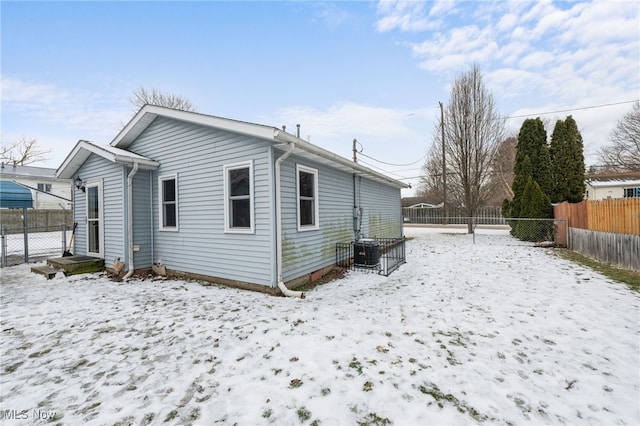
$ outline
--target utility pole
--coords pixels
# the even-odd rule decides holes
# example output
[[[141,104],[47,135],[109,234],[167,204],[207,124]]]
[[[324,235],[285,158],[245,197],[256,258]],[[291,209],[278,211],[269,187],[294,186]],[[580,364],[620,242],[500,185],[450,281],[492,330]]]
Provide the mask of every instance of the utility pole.
[[[353,162],[356,162],[357,164],[357,151],[356,147],[357,141],[354,137],[353,142],[353,149],[352,147],[353,155]]]
[[[444,224],[447,225],[448,223],[447,200],[446,179],[447,174],[446,169],[445,139],[444,120],[444,115],[443,106],[442,102],[439,102],[441,113],[441,128],[442,150],[442,172],[443,194],[443,208]]]

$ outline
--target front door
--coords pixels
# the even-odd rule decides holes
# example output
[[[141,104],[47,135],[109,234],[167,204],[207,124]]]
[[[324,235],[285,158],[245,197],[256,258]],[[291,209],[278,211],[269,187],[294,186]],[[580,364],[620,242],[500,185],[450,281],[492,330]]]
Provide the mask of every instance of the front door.
[[[103,216],[102,193],[102,186],[99,181],[98,183],[90,183],[86,185],[87,213],[87,255],[104,258],[102,216]]]

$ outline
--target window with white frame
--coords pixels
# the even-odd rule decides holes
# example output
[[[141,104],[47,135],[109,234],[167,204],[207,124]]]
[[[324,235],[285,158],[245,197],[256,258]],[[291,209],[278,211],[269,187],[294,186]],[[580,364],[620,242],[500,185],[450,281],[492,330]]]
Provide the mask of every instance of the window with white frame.
[[[640,197],[640,187],[632,187],[628,188],[624,188],[624,198],[627,198]]]
[[[159,176],[159,194],[160,212],[159,216],[160,222],[160,230],[178,230],[178,196],[177,175],[172,175],[170,176]]]
[[[224,176],[225,218],[225,232],[248,233],[254,233],[253,178],[253,163],[251,161],[227,165],[223,166]]]
[[[319,225],[318,216],[318,171],[314,169],[297,164],[296,169],[297,180],[298,230],[307,230],[318,229]]]

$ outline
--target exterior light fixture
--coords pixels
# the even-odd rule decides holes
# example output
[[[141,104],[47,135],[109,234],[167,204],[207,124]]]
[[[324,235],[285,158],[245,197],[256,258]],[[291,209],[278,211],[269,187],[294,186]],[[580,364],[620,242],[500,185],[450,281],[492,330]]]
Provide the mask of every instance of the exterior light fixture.
[[[85,185],[83,185],[83,183],[82,179],[78,176],[77,176],[74,181],[75,187],[83,192],[85,192]]]

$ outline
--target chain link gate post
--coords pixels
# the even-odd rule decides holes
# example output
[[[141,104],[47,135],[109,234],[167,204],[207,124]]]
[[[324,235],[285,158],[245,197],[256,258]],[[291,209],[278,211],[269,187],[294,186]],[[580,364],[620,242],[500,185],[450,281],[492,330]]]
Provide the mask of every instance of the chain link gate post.
[[[7,266],[7,245],[6,230],[6,226],[2,225],[1,229],[0,244],[0,267],[4,268],[5,267]]]

